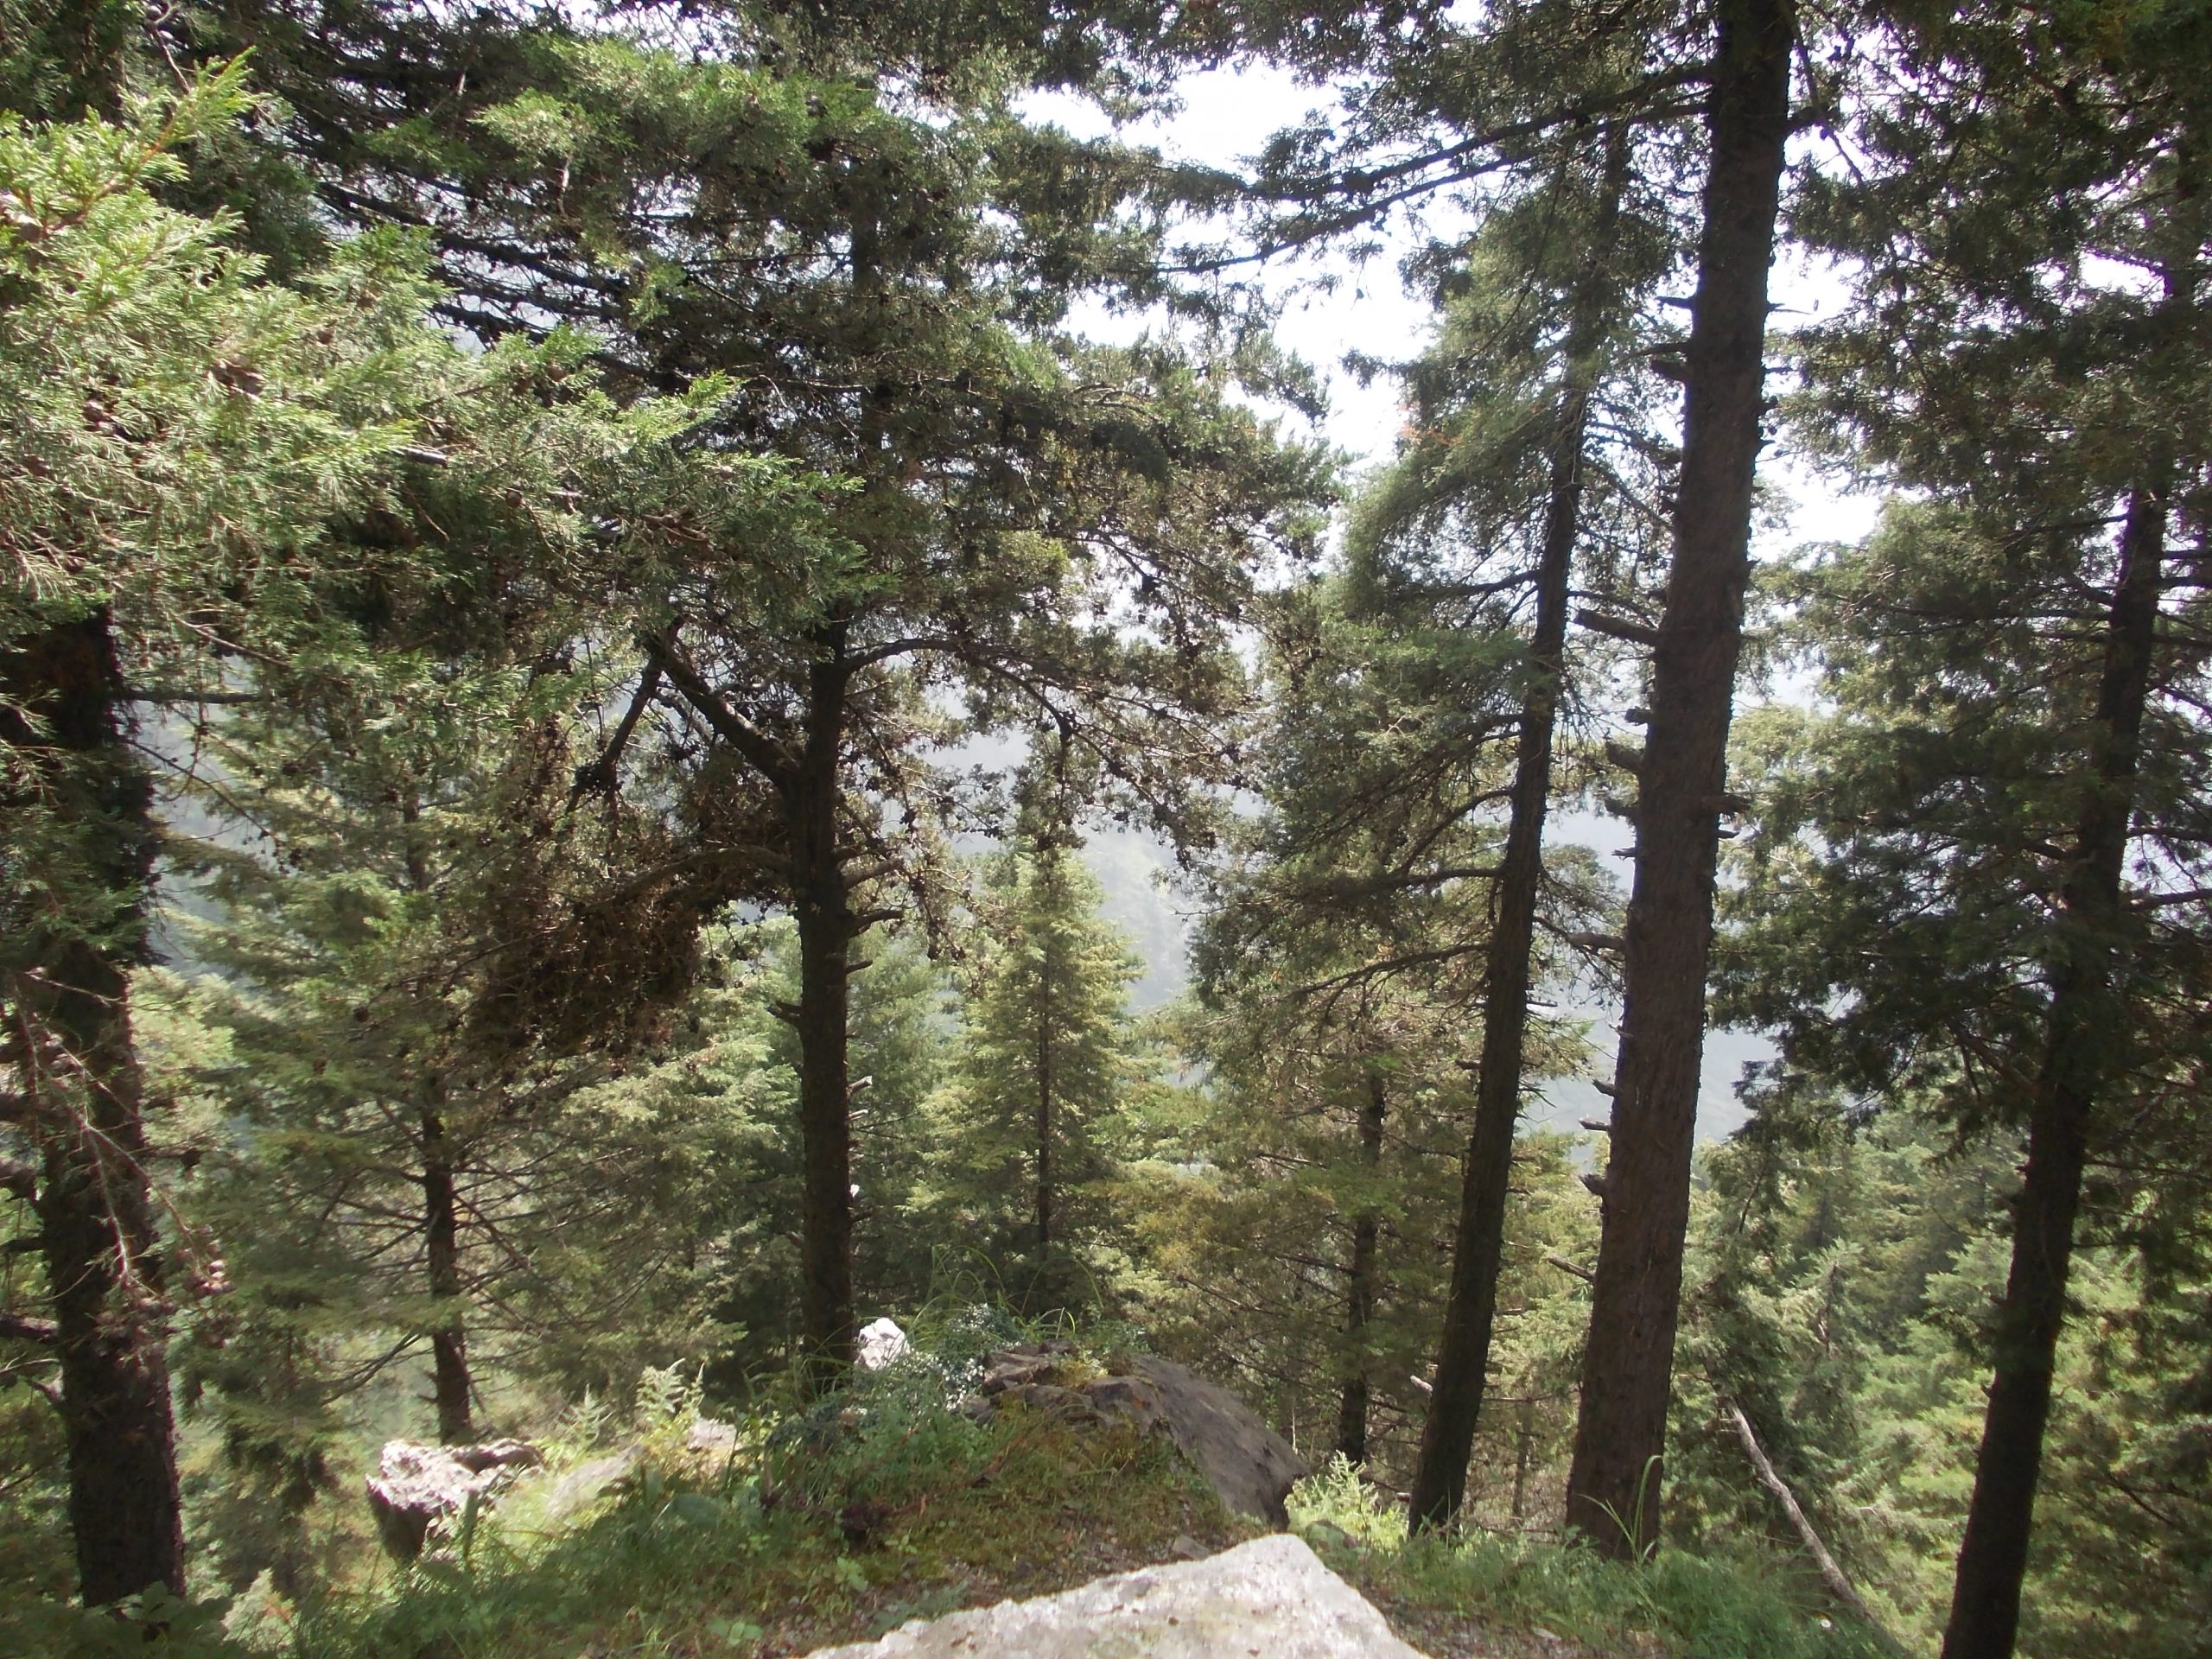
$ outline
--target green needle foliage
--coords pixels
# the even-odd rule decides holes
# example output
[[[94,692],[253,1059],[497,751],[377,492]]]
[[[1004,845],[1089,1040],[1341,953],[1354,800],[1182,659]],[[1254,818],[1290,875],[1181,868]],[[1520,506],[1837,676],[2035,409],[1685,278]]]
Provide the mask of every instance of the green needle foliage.
[[[573,6],[384,0],[0,1],[0,1646],[99,1651],[788,1648],[1229,1537],[1159,1443],[957,1409],[993,1347],[1095,1317],[1232,1382],[1320,1465],[1302,1523],[1425,1646],[1514,1643],[1834,1656],[1942,1637],[1947,1659],[2196,1652],[2211,1608],[2208,907],[2208,22],[2201,4],[1485,3],[766,1]],[[1284,253],[1366,258],[1394,247],[1435,329],[1350,360],[1405,389],[1398,447],[1334,524],[1341,458],[1296,435],[1322,387],[1267,335]],[[537,1475],[392,1572],[353,1493],[388,1438],[533,1436],[567,1469],[624,1448],[645,1458],[613,1499],[570,1508]],[[1232,167],[1154,154],[1128,134],[1224,66],[1300,77],[1324,111]],[[1780,442],[1888,500],[1870,538],[1771,560],[1745,607],[1760,450]],[[1586,1067],[1581,1007],[1626,991],[1606,1147],[1519,1129],[1546,1084]],[[1191,1001],[1140,1027],[1130,988],[1178,978],[1184,938],[1155,900],[1142,964],[1117,930],[1129,867],[1172,855],[1192,903]],[[1722,1017],[1777,1039],[1729,1145],[1696,1147],[1702,1026]],[[1632,900],[1560,821],[1586,804],[1634,823]],[[860,1325],[905,1322],[921,1357],[880,1377],[851,1371]],[[1842,302],[1802,327],[1779,277],[1827,270]],[[1087,864],[1077,830],[1112,823],[1123,858]],[[1103,137],[1047,118],[1087,100]]]
[[[1128,988],[1141,969],[1123,938],[1097,916],[1102,893],[1069,834],[1048,831],[1011,846],[986,879],[952,1075],[932,1107],[933,1137],[943,1149],[935,1160],[929,1203],[949,1238],[963,1239],[989,1263],[1013,1304],[1033,1314],[1093,1305],[1111,1268],[1104,1251],[1109,1214],[1103,1195],[1114,1171],[1115,1120],[1137,1079],[1138,1054],[1127,1008]]]

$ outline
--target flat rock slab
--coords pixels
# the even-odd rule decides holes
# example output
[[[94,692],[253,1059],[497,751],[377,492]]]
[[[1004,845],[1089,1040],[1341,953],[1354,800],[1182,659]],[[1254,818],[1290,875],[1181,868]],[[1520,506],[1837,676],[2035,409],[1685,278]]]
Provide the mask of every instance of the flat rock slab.
[[[930,1622],[915,1621],[874,1643],[818,1650],[817,1659],[1421,1659],[1422,1656],[1394,1636],[1380,1612],[1294,1536],[1274,1534],[1205,1560],[1117,1574],[1052,1597],[959,1612]]]

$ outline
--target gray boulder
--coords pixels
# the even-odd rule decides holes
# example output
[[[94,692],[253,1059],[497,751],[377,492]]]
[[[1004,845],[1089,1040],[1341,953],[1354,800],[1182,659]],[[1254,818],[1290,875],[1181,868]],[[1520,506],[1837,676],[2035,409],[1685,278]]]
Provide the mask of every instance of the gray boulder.
[[[1207,1559],[1116,1575],[1055,1596],[956,1613],[933,1621],[914,1621],[875,1643],[822,1649],[816,1659],[1418,1659],[1421,1655],[1393,1635],[1381,1614],[1294,1536],[1275,1534]]]
[[[1228,1508],[1281,1527],[1288,1524],[1285,1500],[1293,1485],[1311,1472],[1287,1442],[1255,1415],[1240,1398],[1173,1362],[1147,1355],[1124,1361],[1128,1376],[1103,1379],[1091,1387],[1101,1391],[1124,1382],[1138,1385],[1128,1393],[1115,1391],[1122,1410],[1147,1412],[1168,1432],[1183,1455],[1204,1474]]]
[[[385,1549],[400,1561],[410,1561],[421,1556],[432,1528],[462,1515],[472,1500],[483,1506],[525,1469],[540,1466],[544,1459],[537,1447],[524,1440],[507,1440],[469,1446],[445,1446],[394,1440],[382,1447],[377,1471],[365,1480],[366,1496]]]
[[[1077,1381],[1074,1344],[1051,1340],[995,1352],[985,1363],[979,1398],[969,1402],[970,1414],[982,1418],[1009,1404],[1086,1427],[1116,1422],[1166,1432],[1229,1508],[1281,1527],[1287,1524],[1285,1500],[1291,1487],[1311,1471],[1288,1445],[1234,1395],[1171,1361],[1147,1355],[1122,1357],[1113,1362],[1114,1375]]]
[[[685,1446],[688,1452],[728,1457],[734,1455],[738,1447],[739,1433],[736,1426],[726,1421],[702,1417],[696,1420],[687,1431]]]

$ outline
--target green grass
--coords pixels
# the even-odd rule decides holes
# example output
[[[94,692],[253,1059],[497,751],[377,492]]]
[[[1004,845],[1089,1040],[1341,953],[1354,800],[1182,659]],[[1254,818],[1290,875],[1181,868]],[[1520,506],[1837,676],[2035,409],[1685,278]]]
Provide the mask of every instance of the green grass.
[[[781,1654],[872,1637],[906,1621],[1008,1596],[1045,1594],[1170,1554],[1180,1535],[1220,1548],[1244,1533],[1161,1440],[1122,1428],[1083,1429],[1012,1410],[982,1426],[944,1408],[941,1384],[926,1374],[874,1383],[746,1440],[734,1459],[683,1456],[666,1435],[629,1490],[572,1525],[548,1527],[529,1488],[486,1517],[449,1552],[353,1594],[261,1622],[262,1639],[301,1659],[539,1659],[545,1655],[670,1656]]]
[[[1408,1640],[1441,1649],[1459,1627],[1479,1626],[1506,1652],[1529,1650],[1513,1634],[1544,1631],[1609,1655],[1665,1654],[1669,1659],[1892,1659],[1891,1649],[1827,1601],[1815,1576],[1799,1564],[1764,1553],[1711,1558],[1663,1549],[1642,1565],[1611,1561],[1580,1543],[1546,1536],[1474,1535],[1461,1538],[1407,1537],[1402,1511],[1384,1507],[1341,1463],[1300,1486],[1291,1503],[1293,1523],[1330,1565],[1378,1602]]]
[[[1161,1444],[1126,1433],[1078,1433],[1054,1422],[1013,1416],[982,1428],[942,1414],[870,1422],[845,1444],[790,1446],[717,1478],[672,1475],[649,1467],[630,1494],[590,1522],[532,1548],[496,1532],[461,1560],[423,1565],[390,1590],[303,1622],[301,1651],[317,1659],[435,1654],[447,1659],[599,1651],[628,1656],[782,1652],[864,1637],[976,1601],[1051,1592],[1144,1557],[1158,1560],[1178,1533],[1224,1534],[1225,1520]]]
[[[982,1425],[945,1408],[946,1377],[965,1383],[973,1357],[956,1351],[869,1379],[798,1416],[746,1425],[735,1456],[707,1457],[682,1449],[697,1402],[674,1374],[650,1374],[641,1394],[647,1459],[628,1487],[577,1515],[551,1517],[545,1498],[561,1472],[632,1432],[589,1412],[550,1445],[556,1467],[523,1483],[429,1558],[404,1571],[384,1562],[297,1606],[261,1592],[224,1618],[220,1606],[162,1609],[166,1636],[148,1643],[144,1626],[46,1604],[0,1611],[0,1650],[79,1659],[158,1649],[173,1659],[283,1654],[290,1659],[674,1659],[784,1655],[874,1637],[915,1618],[1068,1588],[1103,1575],[1173,1558],[1185,1536],[1217,1550],[1257,1530],[1227,1513],[1163,1438],[1007,1411]],[[1826,1602],[1815,1580],[1798,1564],[1758,1552],[1714,1560],[1669,1550],[1636,1567],[1549,1538],[1407,1539],[1402,1516],[1340,1464],[1300,1486],[1292,1501],[1293,1522],[1329,1564],[1376,1600],[1407,1639],[1433,1655],[1567,1656],[1557,1637],[1611,1659],[1889,1659],[1885,1648]]]

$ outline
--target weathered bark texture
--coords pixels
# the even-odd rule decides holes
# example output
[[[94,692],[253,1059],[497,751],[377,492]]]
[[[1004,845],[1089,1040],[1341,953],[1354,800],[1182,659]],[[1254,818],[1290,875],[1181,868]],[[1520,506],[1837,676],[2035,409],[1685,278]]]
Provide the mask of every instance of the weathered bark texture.
[[[1942,1650],[1943,1659],[2010,1659],[2016,1642],[2037,1480],[2092,1118],[2126,1011],[2116,1006],[2116,981],[2129,927],[2122,887],[2145,713],[2152,683],[2168,512],[2160,492],[2145,490],[2132,499],[2122,534],[2120,568],[2108,615],[2105,659],[2094,729],[2091,785],[2077,823],[2073,868],[2063,887],[2058,970],[2046,1026],[2046,1047],[2032,1108],[2024,1185],[2014,1204],[2013,1247],[2005,1292],[1999,1311],[1985,1427]]]
[[[38,759],[48,801],[76,828],[88,881],[105,895],[107,915],[89,931],[64,925],[50,938],[29,940],[13,985],[10,1039],[41,1162],[36,1204],[52,1304],[70,1484],[68,1506],[82,1596],[87,1605],[109,1604],[157,1584],[183,1592],[184,1555],[165,1344],[168,1312],[146,1160],[143,1085],[131,1028],[128,971],[145,957],[143,905],[155,853],[150,785],[127,747],[118,715],[123,681],[104,617],[55,627],[0,664],[8,691],[44,721],[43,731],[10,721],[6,740]]]
[[[1796,29],[1791,0],[1721,0],[1710,101],[1710,155],[1687,368],[1685,435],[1671,569],[1654,657],[1649,729],[1639,774],[1635,874],[1624,944],[1624,993],[1602,1236],[1568,1490],[1567,1520],[1607,1554],[1631,1556],[1649,1548],[1659,1534],[1660,1477],[1679,1304],[1711,944],[1718,834],[1747,575],[1750,511],[1763,408],[1763,351]]]
[[[810,671],[804,742],[788,797],[801,971],[797,1027],[800,1052],[800,1112],[803,1165],[801,1357],[805,1389],[817,1395],[836,1383],[852,1363],[855,1350],[852,1249],[851,1145],[849,1036],[850,948],[858,931],[839,853],[842,791],[841,761],[850,668],[842,624],[830,624],[817,633],[817,658]]]
[[[1373,1205],[1365,1205],[1355,1217],[1346,1281],[1346,1362],[1337,1437],[1337,1451],[1355,1466],[1367,1460],[1370,1387],[1365,1344],[1376,1306],[1380,1216]],[[1359,1122],[1359,1144],[1363,1171],[1369,1181],[1376,1179],[1379,1168],[1388,1107],[1388,1090],[1380,1072],[1370,1071]]]
[[[1039,1267],[1050,1255],[1053,1205],[1052,1138],[1054,1132],[1054,1032],[1053,979],[1050,963],[1039,976],[1034,1044],[1037,1090],[1034,1112],[1035,1167],[1034,1214]]]
[[[1537,614],[1528,658],[1505,850],[1494,893],[1474,1118],[1465,1162],[1450,1289],[1421,1446],[1410,1497],[1411,1523],[1417,1530],[1448,1524],[1459,1512],[1487,1378],[1513,1151],[1519,1118],[1535,919],[1542,879],[1542,842],[1551,791],[1555,727],[1562,693],[1574,549],[1579,539],[1590,404],[1615,296],[1595,261],[1575,296],[1565,347],[1566,372],[1536,580]],[[1620,126],[1609,137],[1593,231],[1602,243],[1616,224],[1630,154],[1627,129]]]
[[[457,1199],[451,1147],[443,1119],[435,1109],[427,1109],[420,1116],[427,1279],[430,1296],[452,1312],[432,1331],[433,1391],[441,1442],[450,1445],[467,1444],[474,1440],[472,1406],[473,1385],[467,1358],[466,1332],[461,1311]]]

